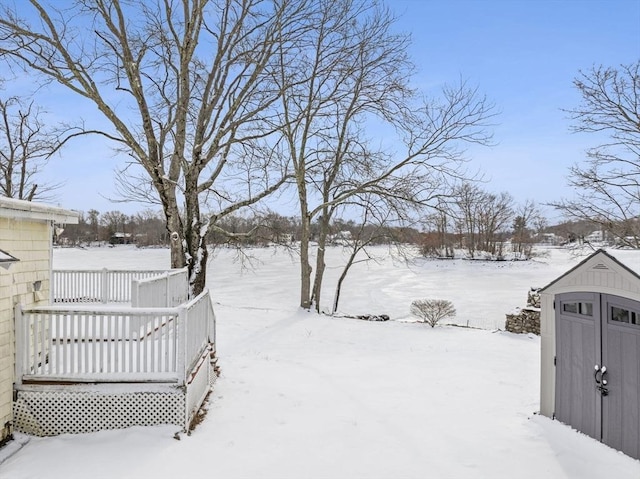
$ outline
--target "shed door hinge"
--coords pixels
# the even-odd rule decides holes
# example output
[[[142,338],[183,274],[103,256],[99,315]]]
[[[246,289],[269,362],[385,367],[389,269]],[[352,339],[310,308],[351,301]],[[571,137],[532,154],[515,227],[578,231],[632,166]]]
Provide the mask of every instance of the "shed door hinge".
[[[553,363],[555,367],[557,363],[557,358],[555,355],[554,358]]]

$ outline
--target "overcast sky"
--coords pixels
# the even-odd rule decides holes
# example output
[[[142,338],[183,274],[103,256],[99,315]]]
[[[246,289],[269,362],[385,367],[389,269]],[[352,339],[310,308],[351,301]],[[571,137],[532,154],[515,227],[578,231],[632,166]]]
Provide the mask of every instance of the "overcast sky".
[[[579,104],[579,97],[571,82],[580,70],[587,70],[594,65],[614,66],[631,63],[640,58],[640,0],[390,0],[386,3],[399,17],[396,29],[412,34],[411,52],[418,69],[415,84],[433,95],[446,83],[454,83],[462,78],[477,86],[500,111],[494,131],[497,146],[490,148],[475,148],[468,152],[473,166],[482,169],[488,181],[484,188],[494,192],[509,191],[519,202],[529,198],[542,203],[570,196],[572,192],[565,186],[568,166],[584,159],[584,151],[594,144],[595,138],[569,133],[569,123],[562,108],[570,108]],[[62,207],[86,211],[93,208],[103,212],[116,209],[129,213],[143,209],[140,205],[111,204],[101,196],[113,196],[113,170],[118,161],[101,139],[83,139],[65,150],[61,158],[53,158],[45,173],[46,179],[55,182],[64,181],[66,186],[59,191],[58,204]],[[88,109],[77,114],[91,114]]]

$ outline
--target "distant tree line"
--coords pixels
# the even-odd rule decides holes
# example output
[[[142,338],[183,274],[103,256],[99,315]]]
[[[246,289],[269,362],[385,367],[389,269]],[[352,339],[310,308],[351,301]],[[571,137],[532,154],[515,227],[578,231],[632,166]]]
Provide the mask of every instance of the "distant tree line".
[[[518,206],[509,193],[492,194],[473,184],[464,184],[447,203],[442,202],[435,213],[409,225],[399,222],[345,219],[336,217],[327,224],[320,218],[310,224],[310,241],[316,241],[324,234],[328,245],[352,246],[357,245],[368,246],[384,244],[408,244],[419,245],[425,255],[453,257],[455,250],[465,249],[471,258],[487,253],[499,257],[503,252],[505,242],[510,242],[512,250],[527,257],[538,234],[546,230],[546,221],[532,200]],[[117,211],[99,212],[93,209],[86,212],[80,212],[78,225],[66,225],[57,239],[58,244],[74,246],[101,243],[124,243],[142,246],[169,246],[170,241],[161,212],[149,209],[130,215]],[[220,220],[219,228],[210,229],[205,242],[212,247],[262,247],[276,244],[287,246],[300,242],[305,233],[299,216],[286,216],[271,211],[247,215],[230,215]],[[580,229],[578,234],[587,235],[590,231]]]
[[[506,253],[514,253],[523,258],[528,258],[531,254],[532,244],[541,240],[539,236],[547,226],[545,218],[536,204],[529,200],[519,206],[508,192],[494,193],[485,191],[478,184],[464,183],[447,200],[440,203],[435,212],[426,218],[426,233],[422,246],[423,254],[428,256],[453,257],[456,250],[465,250],[468,257],[473,258],[490,256],[497,259],[502,259]],[[505,251],[505,245],[509,245],[509,251]]]
[[[79,212],[78,224],[63,225],[55,239],[57,244],[68,246],[84,246],[104,244],[134,244],[138,246],[162,246],[169,247],[170,241],[161,212],[149,209],[130,215],[117,211],[100,212],[93,209],[86,212]],[[291,246],[295,242],[299,242],[302,235],[302,226],[299,218],[294,216],[285,216],[272,212],[262,214],[254,214],[249,216],[229,215],[221,221],[220,228],[212,229],[207,236],[207,244],[216,247],[262,247],[273,245]],[[391,226],[382,227],[367,223],[362,224],[355,221],[336,218],[330,223],[328,244],[347,246],[357,240],[372,245],[395,243],[419,244],[423,235],[417,229],[409,227]],[[321,225],[314,221],[311,225],[311,236],[312,242],[319,237]]]
[[[128,215],[119,211],[110,211],[103,213],[91,208],[88,212],[79,212],[79,219],[78,224],[64,225],[63,230],[59,232],[55,240],[58,244],[70,246],[81,246],[111,243],[125,243],[136,244],[140,246],[168,246],[168,235],[164,221],[159,213],[149,209],[132,215]]]

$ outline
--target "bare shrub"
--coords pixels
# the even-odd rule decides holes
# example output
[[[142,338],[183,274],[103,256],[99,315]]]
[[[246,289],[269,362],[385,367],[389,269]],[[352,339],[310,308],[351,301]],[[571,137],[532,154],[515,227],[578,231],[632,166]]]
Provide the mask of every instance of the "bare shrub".
[[[412,302],[410,309],[411,314],[418,317],[421,322],[427,323],[433,327],[442,319],[456,316],[456,311],[451,301],[447,300],[441,300],[437,299],[433,300],[426,300],[416,300]]]

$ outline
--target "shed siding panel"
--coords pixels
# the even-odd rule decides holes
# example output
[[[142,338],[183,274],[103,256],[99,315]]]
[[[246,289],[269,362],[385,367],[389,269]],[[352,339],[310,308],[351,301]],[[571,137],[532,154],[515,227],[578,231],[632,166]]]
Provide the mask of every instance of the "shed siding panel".
[[[623,351],[622,347],[623,339],[623,335],[618,331],[608,331],[607,345],[608,349],[607,353],[608,359],[608,379],[611,381],[620,381],[619,372],[615,366],[621,364],[623,359]],[[608,407],[603,409],[603,423],[618,425],[622,423],[623,414],[622,401],[618,400],[611,401],[607,396]],[[615,428],[606,428],[604,434],[604,441],[611,446],[619,450],[623,449],[621,438],[622,432],[621,428]]]
[[[622,399],[624,415],[624,422],[629,426],[623,428],[621,441],[623,450],[628,452],[635,457],[640,457],[640,411],[638,405],[640,405],[640,368],[628,368],[623,371],[623,376],[622,380],[625,385]],[[623,356],[624,360],[632,364],[640,364],[640,335],[626,335],[623,339]]]
[[[595,273],[590,271],[579,276],[580,280],[579,285],[583,286],[588,285],[599,285],[599,279]]]
[[[559,420],[592,437],[596,434],[597,425],[595,412],[597,399],[591,378],[593,374],[593,365],[597,363],[595,355],[596,332],[594,322],[562,316],[557,319],[557,366],[556,391],[561,392],[557,396],[556,415]]]

